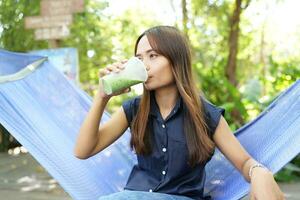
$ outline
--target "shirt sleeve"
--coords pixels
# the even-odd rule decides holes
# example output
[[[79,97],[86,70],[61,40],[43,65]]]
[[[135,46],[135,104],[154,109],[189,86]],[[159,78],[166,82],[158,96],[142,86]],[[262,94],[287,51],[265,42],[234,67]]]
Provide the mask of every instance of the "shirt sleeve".
[[[209,133],[211,137],[213,136],[218,125],[221,117],[223,114],[223,117],[225,113],[225,109],[221,107],[216,106],[207,100],[201,97],[204,110],[206,122],[208,126],[209,129]]]
[[[123,108],[129,125],[131,125],[131,123],[137,111],[138,106],[137,102],[138,104],[138,98],[132,98],[134,99],[130,99],[123,102],[122,105]]]

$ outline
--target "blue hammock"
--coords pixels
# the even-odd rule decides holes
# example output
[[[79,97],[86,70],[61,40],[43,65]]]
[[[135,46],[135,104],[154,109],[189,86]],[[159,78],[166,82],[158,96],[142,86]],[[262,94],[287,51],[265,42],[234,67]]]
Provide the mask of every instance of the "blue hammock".
[[[102,152],[86,160],[79,160],[73,156],[73,149],[80,126],[92,103],[92,99],[83,91],[72,82],[67,80],[63,74],[49,63],[45,57],[16,53],[0,50],[0,122],[60,184],[73,199],[80,200],[94,200],[101,196],[122,190],[126,182],[132,167],[136,162],[136,157],[129,147],[130,133],[128,129],[123,136]],[[277,97],[256,119],[236,131],[237,138],[250,154],[256,159],[270,168],[273,173],[277,172],[300,152],[300,79]],[[211,161],[207,165],[207,179],[205,187],[205,192],[217,200],[240,199],[249,192],[249,185],[240,174],[217,149]],[[101,123],[107,121],[111,115],[105,112]]]

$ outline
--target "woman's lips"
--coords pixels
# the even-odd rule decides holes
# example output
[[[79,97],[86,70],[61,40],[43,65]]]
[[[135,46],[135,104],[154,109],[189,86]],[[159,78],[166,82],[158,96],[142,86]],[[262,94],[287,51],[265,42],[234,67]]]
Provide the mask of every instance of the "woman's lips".
[[[147,83],[149,80],[150,78],[151,80],[152,76],[149,76],[145,83]]]

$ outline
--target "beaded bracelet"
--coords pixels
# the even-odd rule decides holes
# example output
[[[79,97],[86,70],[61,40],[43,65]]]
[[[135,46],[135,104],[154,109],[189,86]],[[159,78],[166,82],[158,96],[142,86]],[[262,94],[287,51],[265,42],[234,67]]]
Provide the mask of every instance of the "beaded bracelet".
[[[266,169],[267,169],[265,166],[259,163],[255,163],[257,164],[252,165],[249,170],[249,174],[248,174],[251,180],[252,174],[252,172],[254,168],[259,167]]]

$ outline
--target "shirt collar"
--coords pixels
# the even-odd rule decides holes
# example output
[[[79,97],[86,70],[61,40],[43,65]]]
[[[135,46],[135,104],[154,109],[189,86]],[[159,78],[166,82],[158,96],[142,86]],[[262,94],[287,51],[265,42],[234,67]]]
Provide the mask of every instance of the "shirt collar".
[[[150,94],[150,114],[156,117],[158,117],[160,114],[159,108],[155,98],[155,95],[153,91],[151,91]],[[182,98],[179,94],[179,98],[178,98],[174,107],[172,110],[172,115],[178,112],[178,111],[182,106]]]

